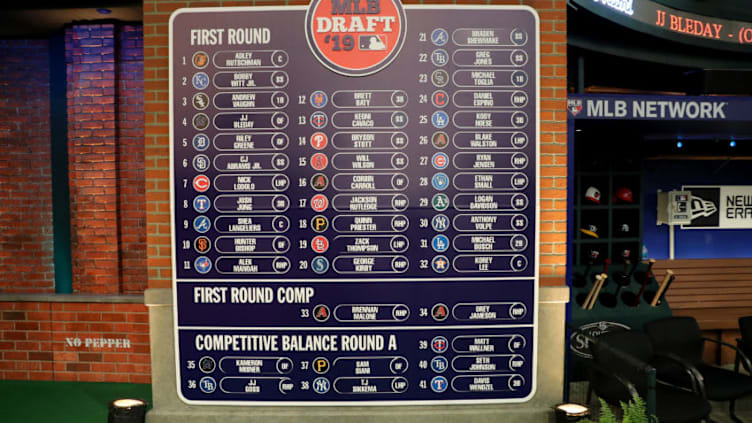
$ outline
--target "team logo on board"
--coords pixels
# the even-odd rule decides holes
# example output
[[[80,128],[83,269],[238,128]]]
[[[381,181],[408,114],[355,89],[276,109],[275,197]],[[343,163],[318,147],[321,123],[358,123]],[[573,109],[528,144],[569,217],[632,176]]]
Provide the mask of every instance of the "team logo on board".
[[[326,273],[329,268],[329,262],[327,258],[323,256],[316,256],[311,262],[311,266],[314,272],[318,274],[322,274]]]
[[[208,87],[209,83],[209,77],[206,73],[202,72],[197,72],[199,73],[194,74],[192,78],[192,84],[195,89],[203,90]]]
[[[312,367],[314,371],[318,374],[323,374],[327,372],[329,370],[330,366],[329,360],[323,357],[320,357],[315,359],[312,363]]]
[[[193,180],[193,186],[196,191],[200,192],[204,192],[208,190],[211,184],[210,180],[207,176],[202,174],[203,175],[197,175]]]
[[[199,216],[195,218],[193,222],[193,226],[195,231],[200,233],[204,233],[208,232],[211,227],[211,222],[209,218],[203,215],[199,215]]]
[[[323,108],[327,103],[328,98],[325,92],[318,90],[311,94],[310,99],[311,105],[312,105],[317,108]]]
[[[197,237],[194,241],[194,249],[199,253],[203,254],[207,252],[211,249],[211,242],[209,238],[205,236],[199,236],[201,237]]]
[[[443,90],[438,90],[433,93],[431,97],[432,103],[435,107],[439,107],[444,108],[448,103],[449,98],[447,92]]]
[[[202,274],[204,274],[208,273],[211,269],[212,265],[211,261],[208,257],[204,256],[199,256],[195,261],[195,267],[198,272]]]
[[[448,361],[445,357],[441,356],[435,356],[431,361],[431,368],[434,372],[438,373],[442,373],[447,370],[448,366]]]
[[[318,215],[311,219],[311,228],[318,233],[324,232],[328,229],[329,225],[329,221],[324,215]]]
[[[201,69],[205,68],[209,63],[209,59],[208,54],[202,51],[199,51],[193,54],[192,61],[195,68]]]
[[[448,155],[442,152],[440,152],[433,155],[432,160],[432,164],[435,169],[439,169],[440,170],[444,169],[448,166],[449,162],[449,160]]]
[[[198,110],[202,110],[206,109],[209,105],[210,101],[208,95],[202,92],[201,92],[194,95],[192,99],[192,103],[194,108]]]
[[[328,199],[325,195],[321,194],[317,194],[310,199],[311,207],[314,211],[321,212],[325,210],[328,206]]]
[[[329,242],[327,238],[321,235],[318,235],[312,239],[311,244],[311,248],[317,253],[321,254],[328,250],[329,246]]]
[[[311,186],[317,191],[322,191],[327,188],[329,183],[328,178],[325,174],[321,173],[315,173],[311,178]]]
[[[433,352],[441,354],[447,351],[449,344],[447,338],[443,336],[437,336],[432,339],[431,344],[431,349]]]
[[[441,67],[447,64],[449,60],[449,56],[446,50],[440,49],[435,49],[431,54],[431,61],[434,66]]]
[[[448,237],[442,234],[440,234],[435,236],[432,240],[431,245],[433,250],[440,253],[447,251],[449,247],[449,241]]]
[[[310,121],[313,127],[317,129],[321,129],[325,127],[328,123],[328,119],[327,115],[322,112],[314,112],[311,116]]]
[[[198,151],[204,151],[208,149],[209,145],[209,137],[204,134],[197,134],[193,137],[192,141],[193,147]]]
[[[433,392],[440,393],[445,392],[449,385],[448,381],[445,377],[441,376],[435,376],[431,381],[431,388]]]
[[[323,377],[319,377],[314,380],[312,384],[312,390],[318,394],[324,394],[328,392],[330,388],[330,384],[329,380]]]
[[[203,154],[199,154],[193,158],[192,163],[195,170],[199,172],[203,172],[207,170],[210,166],[210,162],[209,157]]]
[[[210,199],[205,195],[199,195],[193,199],[193,206],[194,210],[200,213],[204,213],[209,210],[211,203]]]
[[[312,167],[316,170],[321,170],[325,169],[328,165],[328,158],[325,154],[321,153],[316,153],[311,156],[310,162]]]
[[[316,58],[326,67],[334,72],[348,76],[366,76],[377,72],[391,63],[397,56],[405,40],[406,30],[406,18],[400,0],[313,0],[308,7],[305,23],[305,33],[309,47]]]
[[[440,129],[445,128],[449,122],[449,118],[447,113],[442,111],[437,111],[433,113],[433,114],[431,119],[432,123],[435,128]]]
[[[445,256],[441,255],[433,258],[431,262],[431,266],[435,273],[445,273],[449,268],[449,261]]]
[[[448,135],[444,132],[437,132],[432,135],[432,144],[437,148],[442,149],[446,147],[448,143]]]
[[[444,173],[439,172],[433,175],[431,182],[434,189],[441,190],[445,190],[449,185],[449,177]]]
[[[328,142],[328,137],[322,132],[315,132],[311,137],[310,143],[313,148],[317,150],[323,150],[327,146]]]
[[[442,211],[446,210],[449,206],[449,200],[448,195],[441,193],[434,195],[432,199],[432,207],[438,211]]]
[[[215,391],[217,387],[216,381],[211,377],[207,376],[200,379],[199,384],[200,390],[205,393],[211,393]]]
[[[445,29],[438,28],[431,32],[431,41],[434,45],[438,46],[442,46],[447,43],[449,38],[448,33]]]
[[[330,315],[330,310],[328,306],[322,304],[318,304],[313,309],[313,318],[318,322],[324,322],[328,320]]]

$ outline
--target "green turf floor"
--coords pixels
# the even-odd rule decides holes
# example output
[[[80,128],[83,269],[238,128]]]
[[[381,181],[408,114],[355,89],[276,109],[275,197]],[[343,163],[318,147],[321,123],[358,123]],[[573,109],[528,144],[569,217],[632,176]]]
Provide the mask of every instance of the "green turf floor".
[[[66,382],[41,382],[0,380],[0,422],[5,423],[103,423],[107,423],[108,402],[120,398],[141,398],[151,405],[152,393],[150,384]]]

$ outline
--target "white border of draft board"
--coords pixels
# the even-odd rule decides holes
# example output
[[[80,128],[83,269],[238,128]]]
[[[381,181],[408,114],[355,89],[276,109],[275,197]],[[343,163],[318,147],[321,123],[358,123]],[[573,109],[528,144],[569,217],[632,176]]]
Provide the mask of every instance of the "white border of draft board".
[[[537,388],[538,329],[540,216],[540,42],[540,19],[536,10],[528,6],[456,5],[404,5],[404,9],[477,10],[525,10],[530,12],[535,19],[536,47],[535,59],[536,63],[536,131],[535,135],[536,159],[536,192],[535,215],[536,221],[535,232],[534,273],[533,277],[534,291],[532,385],[530,394],[526,397],[517,399],[421,400],[394,400],[308,401],[198,401],[186,399],[181,392],[181,373],[178,332],[178,317],[175,240],[174,165],[173,98],[173,22],[176,16],[183,13],[258,11],[305,11],[308,6],[280,6],[177,9],[169,19],[169,161],[171,249],[174,332],[174,339],[177,395],[185,404],[198,405],[274,406],[364,406],[407,405],[494,404],[527,402],[534,396]],[[225,330],[343,330],[368,330],[381,329],[376,327],[362,328],[323,328],[301,327],[270,328],[221,328]],[[424,327],[389,327],[389,330],[413,330],[417,329],[436,330],[435,325]],[[441,329],[450,329],[481,328],[477,326],[441,326]],[[510,325],[489,325],[482,328],[506,328],[515,327]],[[425,279],[400,278],[402,279],[387,279],[393,281],[416,281]],[[493,280],[510,279],[512,278],[473,278],[473,280]],[[467,278],[445,278],[441,280],[467,280]],[[337,279],[322,279],[319,281],[337,281]],[[265,282],[261,278],[252,282]],[[386,279],[374,279],[373,281],[387,281]],[[279,278],[268,281],[280,282]],[[297,280],[285,280],[281,282],[292,282]],[[517,327],[529,327],[529,325],[518,325]],[[184,281],[196,281],[190,279]]]

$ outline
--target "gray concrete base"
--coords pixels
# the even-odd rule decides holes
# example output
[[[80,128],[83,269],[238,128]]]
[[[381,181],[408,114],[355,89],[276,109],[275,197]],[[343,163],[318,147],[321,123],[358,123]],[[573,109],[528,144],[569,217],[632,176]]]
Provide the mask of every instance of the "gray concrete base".
[[[564,324],[569,293],[567,287],[543,287],[540,291],[537,389],[535,395],[529,402],[517,404],[482,405],[420,406],[365,406],[315,407],[303,406],[272,407],[188,406],[177,397],[176,386],[172,294],[170,289],[148,289],[145,294],[145,303],[149,308],[152,368],[153,409],[146,414],[146,423],[323,423],[419,423],[485,423],[554,422],[553,407],[562,401],[564,381],[565,331]]]

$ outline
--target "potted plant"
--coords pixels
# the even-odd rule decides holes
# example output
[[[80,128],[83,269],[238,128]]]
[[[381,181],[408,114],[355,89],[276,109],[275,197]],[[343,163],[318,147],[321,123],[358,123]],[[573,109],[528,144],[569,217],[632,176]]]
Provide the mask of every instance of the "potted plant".
[[[649,416],[647,414],[645,402],[638,396],[634,396],[632,400],[627,403],[621,402],[620,404],[622,411],[622,418],[621,423],[657,423],[657,418]],[[600,399],[601,404],[600,415],[598,422],[587,419],[578,421],[580,423],[620,423],[614,413],[609,406],[604,400]]]

